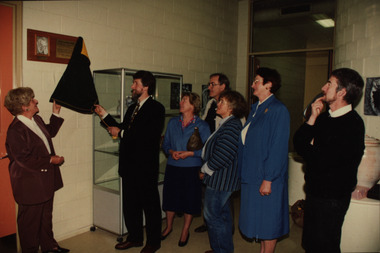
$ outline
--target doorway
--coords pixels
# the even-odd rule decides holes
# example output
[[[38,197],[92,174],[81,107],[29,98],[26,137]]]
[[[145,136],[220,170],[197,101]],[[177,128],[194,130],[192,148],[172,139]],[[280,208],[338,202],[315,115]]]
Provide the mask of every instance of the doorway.
[[[16,207],[11,188],[8,167],[9,161],[6,157],[5,141],[7,129],[13,118],[4,106],[4,98],[8,91],[13,88],[20,79],[21,47],[21,3],[17,1],[15,2],[1,1],[0,4],[0,56],[0,144],[0,252],[17,252],[16,227]]]
[[[335,14],[335,1],[319,0],[310,1],[300,0],[251,0],[250,7],[250,27],[249,62],[248,88],[247,92],[250,103],[254,103],[258,100],[252,93],[251,85],[255,77],[256,70],[260,67],[267,67],[275,69],[280,73],[282,80],[282,87],[274,95],[285,104],[289,111],[291,119],[289,145],[289,152],[293,152],[293,134],[303,122],[303,112],[305,107],[321,90],[328,78],[331,71],[333,56],[334,26],[324,27],[316,22],[321,19],[328,19],[334,22]]]

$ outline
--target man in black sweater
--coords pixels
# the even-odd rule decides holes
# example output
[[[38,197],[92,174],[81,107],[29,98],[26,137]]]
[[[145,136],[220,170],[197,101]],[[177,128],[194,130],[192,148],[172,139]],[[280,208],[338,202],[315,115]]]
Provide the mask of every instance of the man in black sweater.
[[[328,81],[322,88],[324,95],[316,100],[312,105],[312,112],[310,117],[297,131],[294,136],[294,145],[296,150],[304,159],[306,163],[305,178],[306,203],[305,208],[302,244],[307,253],[316,252],[335,253],[340,251],[341,230],[346,212],[350,203],[351,194],[357,183],[357,172],[364,150],[364,139],[365,131],[363,121],[356,111],[352,110],[352,104],[361,97],[364,84],[362,77],[354,70],[346,68],[342,68],[333,71]],[[328,105],[330,109],[322,113],[324,102]]]

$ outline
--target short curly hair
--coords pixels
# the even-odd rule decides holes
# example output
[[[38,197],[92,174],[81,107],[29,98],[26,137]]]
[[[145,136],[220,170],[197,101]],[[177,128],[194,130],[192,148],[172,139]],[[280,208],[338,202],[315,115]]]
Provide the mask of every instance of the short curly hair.
[[[240,118],[247,117],[248,111],[248,105],[244,97],[239,92],[230,90],[226,90],[228,91],[223,91],[220,95],[220,99],[224,98],[225,99],[226,99],[229,104],[230,108],[232,109],[232,113],[235,117]]]
[[[260,76],[264,79],[262,84],[266,84],[267,82],[271,82],[272,84],[272,86],[270,90],[271,93],[274,93],[280,89],[281,85],[281,77],[277,70],[264,67],[259,67],[261,68],[257,69],[256,74]]]
[[[200,97],[197,93],[191,92],[184,92],[182,95],[181,99],[186,96],[190,98],[189,99],[190,104],[194,106],[194,109],[193,114],[198,116],[201,110],[201,102]]]
[[[10,90],[5,97],[4,105],[12,115],[16,116],[22,114],[23,111],[22,106],[28,106],[35,95],[32,89],[28,87],[21,87]]]

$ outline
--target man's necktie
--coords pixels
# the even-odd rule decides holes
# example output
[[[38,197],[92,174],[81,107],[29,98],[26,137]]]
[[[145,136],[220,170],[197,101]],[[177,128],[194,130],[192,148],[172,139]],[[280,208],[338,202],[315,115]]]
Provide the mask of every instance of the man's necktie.
[[[128,128],[130,128],[132,123],[133,123],[134,119],[138,112],[140,104],[139,106],[139,104],[138,102],[131,117],[130,123]]]

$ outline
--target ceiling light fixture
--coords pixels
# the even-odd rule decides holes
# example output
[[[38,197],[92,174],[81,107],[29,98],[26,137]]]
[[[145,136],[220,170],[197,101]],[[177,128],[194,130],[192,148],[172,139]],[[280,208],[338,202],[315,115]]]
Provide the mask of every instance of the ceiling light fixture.
[[[323,19],[319,20],[316,20],[317,23],[325,28],[327,28],[334,27],[335,25],[335,24],[334,20],[330,19]]]

